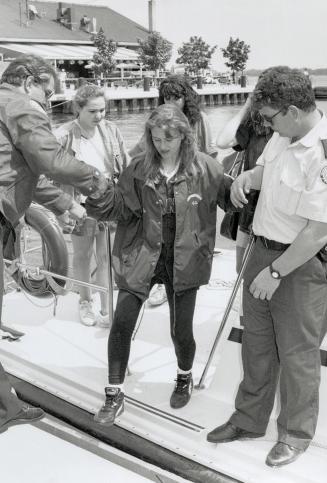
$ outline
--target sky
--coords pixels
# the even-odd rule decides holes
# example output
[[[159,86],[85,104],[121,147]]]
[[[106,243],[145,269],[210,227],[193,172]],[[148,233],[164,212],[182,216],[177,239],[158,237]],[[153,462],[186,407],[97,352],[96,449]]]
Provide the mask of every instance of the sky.
[[[177,54],[177,49],[193,35],[201,36],[209,45],[218,47],[212,58],[212,66],[219,70],[226,70],[220,48],[226,47],[230,37],[242,39],[251,47],[247,68],[264,68],[274,65],[288,65],[292,67],[305,67],[312,68],[327,67],[327,0],[155,0],[155,29],[174,44],[173,61]],[[107,6],[148,28],[148,0],[71,0],[70,3],[81,3]]]

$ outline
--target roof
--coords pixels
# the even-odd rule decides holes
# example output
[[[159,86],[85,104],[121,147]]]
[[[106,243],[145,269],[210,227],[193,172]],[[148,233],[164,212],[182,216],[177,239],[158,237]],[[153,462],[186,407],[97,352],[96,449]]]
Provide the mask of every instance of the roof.
[[[56,21],[57,17],[58,2],[53,2],[31,1],[30,4],[35,6],[41,18],[37,18],[33,21],[28,21],[28,26],[26,24],[25,1],[19,0],[1,0],[0,5],[0,41],[14,39],[41,41],[64,41],[68,43],[71,41],[91,41],[91,34],[79,29],[80,19],[85,15],[90,18],[96,17],[96,27],[97,31],[102,27],[106,36],[120,43],[133,44],[137,43],[138,38],[142,39],[146,38],[149,32],[146,28],[136,23],[124,16],[107,7],[65,3],[61,2],[63,7],[70,7],[72,12],[72,24],[75,26],[73,31]]]
[[[8,57],[15,57],[18,53],[27,55],[32,54],[39,55],[45,59],[54,60],[92,60],[93,56],[96,51],[96,47],[89,45],[78,45],[54,44],[12,43],[6,43],[4,48],[0,43],[0,52],[4,53]],[[138,62],[138,53],[133,50],[122,47],[118,47],[113,57],[115,60],[119,61]]]

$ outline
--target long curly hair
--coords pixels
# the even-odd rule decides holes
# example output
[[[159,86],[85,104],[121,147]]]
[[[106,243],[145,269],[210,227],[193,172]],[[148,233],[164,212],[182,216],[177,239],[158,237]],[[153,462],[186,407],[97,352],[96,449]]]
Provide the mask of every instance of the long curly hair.
[[[158,106],[164,104],[165,99],[175,99],[184,98],[184,103],[183,112],[187,118],[192,128],[199,121],[201,117],[200,102],[200,98],[196,91],[192,87],[190,83],[185,76],[179,75],[171,75],[164,79],[159,86]]]
[[[144,168],[148,179],[154,180],[158,178],[161,159],[160,155],[156,149],[152,139],[151,130],[156,127],[163,129],[167,138],[168,139],[174,136],[176,131],[182,135],[182,139],[180,149],[180,161],[178,173],[183,173],[188,178],[195,176],[203,172],[203,169],[198,160],[197,154],[197,150],[194,139],[193,133],[187,118],[179,108],[173,104],[162,104],[153,111],[146,122],[145,127],[145,157],[141,154],[144,159]]]

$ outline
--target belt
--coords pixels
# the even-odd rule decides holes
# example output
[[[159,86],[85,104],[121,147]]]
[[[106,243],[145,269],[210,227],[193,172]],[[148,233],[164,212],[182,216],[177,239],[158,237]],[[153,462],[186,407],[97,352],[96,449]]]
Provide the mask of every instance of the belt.
[[[286,244],[272,240],[266,238],[262,236],[256,236],[256,239],[259,239],[266,248],[268,249],[280,251],[286,250],[290,245],[291,244]]]

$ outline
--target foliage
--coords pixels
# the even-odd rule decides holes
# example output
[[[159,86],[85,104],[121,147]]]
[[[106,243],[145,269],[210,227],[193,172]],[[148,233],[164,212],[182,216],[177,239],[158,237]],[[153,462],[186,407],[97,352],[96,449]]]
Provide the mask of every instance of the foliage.
[[[155,70],[164,69],[166,64],[170,60],[172,53],[172,43],[167,40],[161,36],[159,32],[153,32],[144,40],[138,39],[139,47],[138,51],[139,53],[139,61],[143,63],[147,69],[151,70]]]
[[[211,58],[217,47],[218,46],[210,47],[201,37],[191,36],[189,42],[184,42],[178,50],[179,57],[176,59],[176,63],[184,64],[188,73],[199,74],[201,69],[205,69],[208,68]]]
[[[106,77],[114,70],[116,63],[113,57],[117,49],[117,44],[111,39],[107,39],[101,26],[98,33],[93,37],[94,45],[97,49],[93,56],[93,69],[95,74],[98,75],[102,74]]]
[[[229,42],[226,48],[222,48],[223,57],[227,58],[229,60],[224,64],[232,70],[234,80],[235,82],[235,73],[244,71],[250,50],[250,46],[243,41],[239,40],[239,38],[233,39],[231,36]]]

